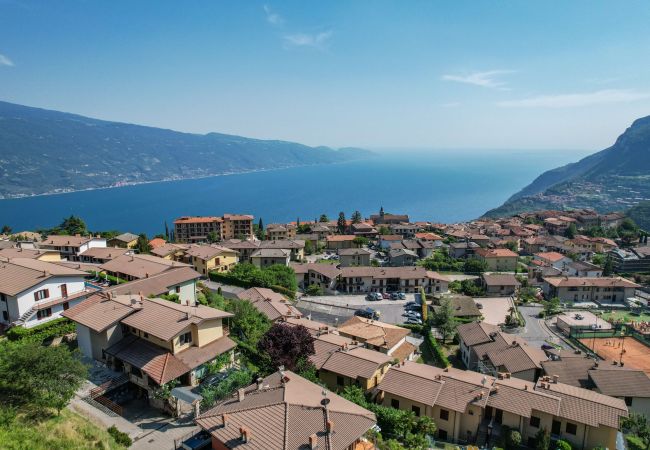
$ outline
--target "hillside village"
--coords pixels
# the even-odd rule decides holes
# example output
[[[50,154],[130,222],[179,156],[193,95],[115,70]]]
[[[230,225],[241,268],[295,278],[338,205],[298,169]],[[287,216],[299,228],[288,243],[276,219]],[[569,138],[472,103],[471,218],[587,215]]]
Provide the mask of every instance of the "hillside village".
[[[178,218],[161,234],[152,238],[133,230],[90,232],[80,218],[71,217],[52,230],[12,230],[5,225],[0,242],[0,345],[25,346],[35,352],[59,351],[82,361],[86,368],[72,378],[59,403],[109,431],[118,448],[309,449],[381,449],[474,448],[590,449],[643,448],[650,444],[650,305],[650,249],[646,234],[622,213],[601,214],[591,210],[529,212],[510,217],[451,224],[413,221],[406,215],[381,210],[365,218],[359,213],[269,225],[249,214]],[[8,399],[25,393],[7,383],[0,385]],[[34,405],[16,400],[16,411]]]

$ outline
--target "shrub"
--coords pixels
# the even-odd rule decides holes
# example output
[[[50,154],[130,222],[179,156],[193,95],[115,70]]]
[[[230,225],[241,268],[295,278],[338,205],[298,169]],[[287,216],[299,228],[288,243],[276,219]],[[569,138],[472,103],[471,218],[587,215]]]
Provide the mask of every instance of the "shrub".
[[[518,448],[521,444],[522,440],[522,437],[519,431],[515,430],[509,430],[507,437],[506,443],[508,449],[514,449]]]
[[[312,284],[307,287],[306,292],[308,295],[313,296],[318,296],[323,294],[323,290],[322,289],[319,285],[315,284]]]
[[[433,336],[429,327],[424,327],[424,339],[425,343],[429,348],[431,352],[435,357],[439,366],[442,367],[448,367],[451,365],[447,357],[435,338]]]
[[[572,448],[570,444],[566,441],[562,440],[558,440],[556,443],[556,450],[572,450]]]
[[[121,431],[117,429],[115,425],[113,425],[107,429],[108,433],[112,436],[116,443],[123,446],[129,448],[132,444],[132,440],[127,433]]]
[[[59,318],[31,328],[19,327],[13,327],[8,330],[6,334],[7,338],[12,341],[37,342],[42,342],[55,337],[61,336],[75,332],[76,326],[73,322],[65,318]]]

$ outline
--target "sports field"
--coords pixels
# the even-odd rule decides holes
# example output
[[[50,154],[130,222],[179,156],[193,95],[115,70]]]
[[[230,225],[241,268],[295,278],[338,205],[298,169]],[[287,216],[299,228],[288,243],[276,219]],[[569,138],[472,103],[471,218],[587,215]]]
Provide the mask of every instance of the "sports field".
[[[635,368],[643,370],[650,375],[650,348],[635,339],[631,337],[610,337],[608,338],[597,338],[593,339],[589,338],[580,339],[580,342],[589,348],[594,350],[598,355],[610,362],[614,360],[619,361],[622,349],[624,352],[622,358],[625,367]]]

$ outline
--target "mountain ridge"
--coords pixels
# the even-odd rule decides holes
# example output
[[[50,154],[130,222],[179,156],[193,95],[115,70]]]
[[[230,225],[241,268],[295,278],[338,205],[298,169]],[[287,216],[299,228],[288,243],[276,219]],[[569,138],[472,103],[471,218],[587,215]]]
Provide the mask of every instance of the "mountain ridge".
[[[95,119],[76,114],[21,105],[0,101],[0,198],[12,198],[153,182],[186,179],[308,165],[337,163],[370,157],[373,152],[350,147],[335,149],[323,146],[314,147],[287,141],[258,139],[215,132],[196,134],[149,126]]]
[[[569,164],[544,172],[531,183],[513,195],[502,205],[485,213],[485,217],[499,217],[539,209],[593,208],[601,212],[626,209],[642,201],[650,199],[650,115],[635,120],[616,140],[612,146]]]

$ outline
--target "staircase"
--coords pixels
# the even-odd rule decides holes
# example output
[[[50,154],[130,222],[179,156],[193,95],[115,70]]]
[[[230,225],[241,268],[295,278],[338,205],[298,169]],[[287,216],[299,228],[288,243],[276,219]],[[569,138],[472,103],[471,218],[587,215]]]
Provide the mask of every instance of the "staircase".
[[[25,324],[26,322],[32,318],[35,313],[36,315],[36,310],[33,308],[31,308],[25,312],[20,318],[15,321],[12,325],[17,326],[21,326]]]

